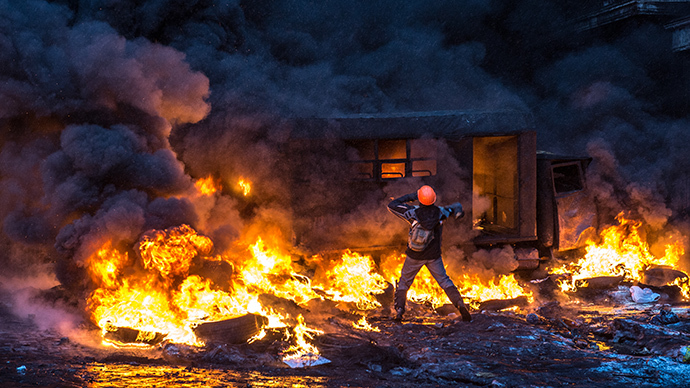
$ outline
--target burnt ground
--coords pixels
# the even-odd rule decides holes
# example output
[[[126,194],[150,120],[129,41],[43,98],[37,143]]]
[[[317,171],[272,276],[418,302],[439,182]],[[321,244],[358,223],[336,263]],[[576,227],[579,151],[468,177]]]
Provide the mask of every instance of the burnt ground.
[[[292,368],[281,361],[281,352],[287,343],[269,334],[264,340],[242,345],[212,344],[199,348],[163,343],[149,349],[117,349],[99,345],[99,332],[87,326],[66,335],[50,329],[42,329],[38,317],[17,317],[4,308],[0,312],[0,387],[132,387],[155,386],[267,387],[272,386],[307,387],[689,387],[690,365],[682,362],[681,346],[690,345],[690,318],[686,304],[635,304],[626,299],[627,288],[621,287],[596,300],[571,299],[500,312],[473,311],[473,322],[467,323],[441,315],[424,305],[412,305],[405,321],[398,323],[382,312],[371,314],[367,321],[381,332],[372,332],[353,329],[351,312],[332,316],[322,325],[328,332],[314,339],[321,352],[331,363],[303,368]]]

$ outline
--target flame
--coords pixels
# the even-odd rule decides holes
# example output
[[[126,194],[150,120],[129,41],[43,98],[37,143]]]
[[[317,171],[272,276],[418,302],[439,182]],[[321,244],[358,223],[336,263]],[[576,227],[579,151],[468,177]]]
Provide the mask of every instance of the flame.
[[[289,253],[282,251],[274,244],[270,247],[265,244],[262,238],[258,238],[257,242],[249,248],[252,256],[240,264],[241,280],[247,287],[284,298],[292,300],[298,304],[302,304],[320,296],[312,289],[310,279],[294,272],[293,267],[292,257]]]
[[[114,249],[110,242],[106,242],[89,260],[89,273],[97,286],[88,299],[88,308],[91,313],[93,321],[101,327],[104,335],[115,328],[124,327],[148,333],[165,333],[167,341],[198,346],[204,345],[194,334],[193,328],[200,323],[232,318],[249,313],[260,314],[268,318],[267,328],[288,327],[285,322],[289,318],[261,305],[258,295],[268,293],[300,303],[321,297],[312,290],[309,279],[294,272],[291,254],[281,250],[276,242],[269,247],[260,236],[255,243],[243,249],[241,256],[236,257],[223,255],[209,256],[213,250],[213,242],[207,237],[199,234],[187,224],[166,230],[152,230],[144,234],[134,248],[139,262],[133,263],[129,255]],[[206,261],[225,262],[232,271],[232,280],[227,284],[218,284],[197,274],[190,274],[192,266]]]
[[[314,335],[323,334],[323,331],[312,329],[305,325],[303,316],[299,315],[297,318],[298,323],[293,329],[294,335],[292,336],[294,339],[294,344],[289,347],[284,353],[283,361],[287,361],[300,358],[307,360],[307,364],[313,363],[320,358],[320,353],[317,347],[310,343],[309,341],[314,339]],[[289,337],[289,331],[287,332]]]
[[[250,194],[251,188],[251,183],[247,180],[243,178],[240,178],[237,184],[240,190],[244,196],[248,196]]]
[[[201,320],[215,320],[238,316],[248,312],[249,299],[240,293],[231,295],[209,281],[188,273],[193,259],[199,255],[210,253],[213,247],[210,239],[197,233],[186,225],[164,231],[150,231],[143,236],[136,248],[143,271],[134,271],[123,266],[129,262],[126,255],[112,248],[110,243],[105,244],[90,260],[89,270],[99,287],[92,292],[88,299],[88,306],[94,320],[104,332],[112,331],[112,327],[125,327],[143,331],[164,333],[170,341],[195,345],[202,344],[193,333],[193,326]]]
[[[208,177],[199,179],[194,183],[195,187],[200,194],[208,196],[214,195],[216,192],[220,191],[222,187],[221,187],[220,183],[216,181],[213,177],[209,175]]]
[[[112,248],[112,242],[108,241],[89,260],[88,271],[94,283],[101,284],[106,288],[113,288],[117,286],[120,273],[126,264],[130,262],[128,255],[120,252]]]
[[[504,275],[485,280],[477,275],[462,274],[464,275],[451,277],[463,297],[464,301],[472,307],[477,308],[481,302],[494,299],[511,299],[523,296],[527,297],[530,303],[533,299],[533,294],[531,290],[522,287],[512,274]],[[450,300],[439,286],[426,267],[423,267],[417,275],[407,295],[408,299],[418,303],[427,303],[437,308],[445,304],[450,304]],[[383,263],[382,268],[391,282],[395,282],[400,273],[404,260],[404,255],[394,255],[386,258]]]
[[[200,254],[206,254],[210,253],[213,247],[212,241],[207,237],[198,235],[192,228],[187,225],[183,225],[168,231],[151,231],[143,235],[140,241],[138,248],[142,258],[145,269],[154,269],[167,278],[170,274],[179,275],[187,273],[193,258]]]
[[[528,289],[523,288],[515,278],[513,273],[506,275],[501,275],[496,278],[490,279],[487,281],[483,281],[477,276],[463,275],[459,282],[459,288],[463,296],[469,299],[471,306],[477,308],[481,302],[489,300],[504,299],[513,299],[523,296],[527,297],[530,304],[533,300],[533,293]]]
[[[376,327],[371,326],[367,321],[365,316],[362,316],[362,318],[356,322],[353,322],[353,327],[356,329],[366,331],[376,332],[380,332],[380,329]]]
[[[621,212],[616,218],[618,225],[609,226],[600,233],[599,242],[588,241],[585,255],[573,264],[562,266],[553,270],[552,273],[559,274],[570,274],[570,280],[561,280],[560,285],[562,291],[573,291],[577,289],[576,284],[584,286],[583,279],[605,276],[622,276],[624,280],[642,282],[645,269],[655,266],[662,266],[677,267],[685,252],[684,239],[680,234],[671,233],[665,237],[664,252],[661,256],[654,256],[646,239],[642,222],[626,218]]]
[[[327,271],[325,277],[320,284],[315,284],[325,289],[329,293],[332,300],[337,301],[354,303],[358,309],[365,310],[370,310],[382,306],[376,299],[376,295],[384,292],[388,285],[383,277],[375,271],[375,264],[371,256],[363,255],[346,250],[333,268]]]
[[[399,254],[378,263],[370,256],[344,250],[337,258],[317,255],[310,257],[295,255],[278,230],[262,227],[262,236],[247,234],[224,252],[214,253],[213,241],[186,224],[164,230],[151,230],[143,234],[130,251],[106,242],[88,259],[88,270],[95,286],[88,299],[87,307],[92,319],[102,329],[105,339],[107,332],[122,328],[137,329],[142,337],[165,335],[166,341],[202,347],[203,343],[194,333],[194,328],[201,323],[229,319],[249,313],[262,315],[268,319],[267,328],[284,330],[294,344],[285,357],[318,357],[318,350],[310,342],[319,331],[306,325],[302,316],[295,317],[274,311],[271,307],[262,305],[263,295],[272,295],[305,306],[312,300],[327,298],[336,302],[351,304],[361,310],[370,310],[381,306],[378,297],[392,288],[390,280],[399,275],[402,259]],[[466,297],[476,301],[527,294],[510,275],[485,284],[470,276],[458,277],[458,287]],[[408,295],[412,300],[428,302],[435,306],[449,302],[427,270],[422,269]],[[204,267],[224,269],[227,273],[216,273],[210,278],[202,275]],[[363,318],[353,326],[360,330],[377,331]],[[254,341],[265,335],[265,330],[249,340]]]

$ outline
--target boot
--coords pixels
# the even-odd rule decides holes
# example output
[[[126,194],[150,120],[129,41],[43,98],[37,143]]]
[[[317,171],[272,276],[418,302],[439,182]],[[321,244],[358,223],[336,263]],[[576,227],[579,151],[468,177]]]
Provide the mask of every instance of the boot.
[[[396,314],[395,321],[401,321],[403,316],[405,312],[406,298],[407,290],[396,289],[395,296],[394,308],[395,308]]]
[[[401,308],[396,308],[396,315],[394,319],[394,320],[398,322],[402,321],[402,320],[405,310]]]
[[[471,322],[472,318],[467,307],[464,303],[462,298],[456,286],[452,286],[444,289],[444,291],[450,300],[453,305],[458,309],[461,315],[464,322]]]

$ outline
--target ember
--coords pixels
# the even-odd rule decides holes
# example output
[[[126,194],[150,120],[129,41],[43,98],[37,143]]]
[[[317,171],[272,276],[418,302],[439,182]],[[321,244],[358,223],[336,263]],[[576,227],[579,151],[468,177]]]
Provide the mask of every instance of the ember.
[[[216,181],[211,175],[205,178],[199,179],[195,182],[195,187],[199,192],[200,194],[208,196],[212,195],[219,191],[221,188],[220,184],[216,182]]]
[[[237,185],[241,192],[244,196],[248,196],[250,194],[251,190],[251,186],[250,182],[243,178],[240,178],[237,184]]]

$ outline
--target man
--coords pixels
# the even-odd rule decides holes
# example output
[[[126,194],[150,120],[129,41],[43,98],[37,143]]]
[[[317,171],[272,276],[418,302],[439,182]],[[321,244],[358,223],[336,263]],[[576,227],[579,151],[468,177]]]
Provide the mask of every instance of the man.
[[[452,216],[458,219],[465,215],[461,203],[456,203],[447,207],[439,207],[434,204],[436,200],[436,194],[432,187],[424,185],[417,191],[392,200],[387,207],[393,214],[410,223],[410,236],[407,248],[405,252],[406,256],[396,290],[395,299],[396,320],[401,321],[405,310],[407,293],[420,269],[425,266],[446,294],[454,306],[460,311],[463,321],[467,322],[471,321],[471,316],[457,288],[447,274],[445,270],[441,255],[441,248],[442,226],[444,220]],[[415,206],[408,202],[419,200],[420,206]]]

